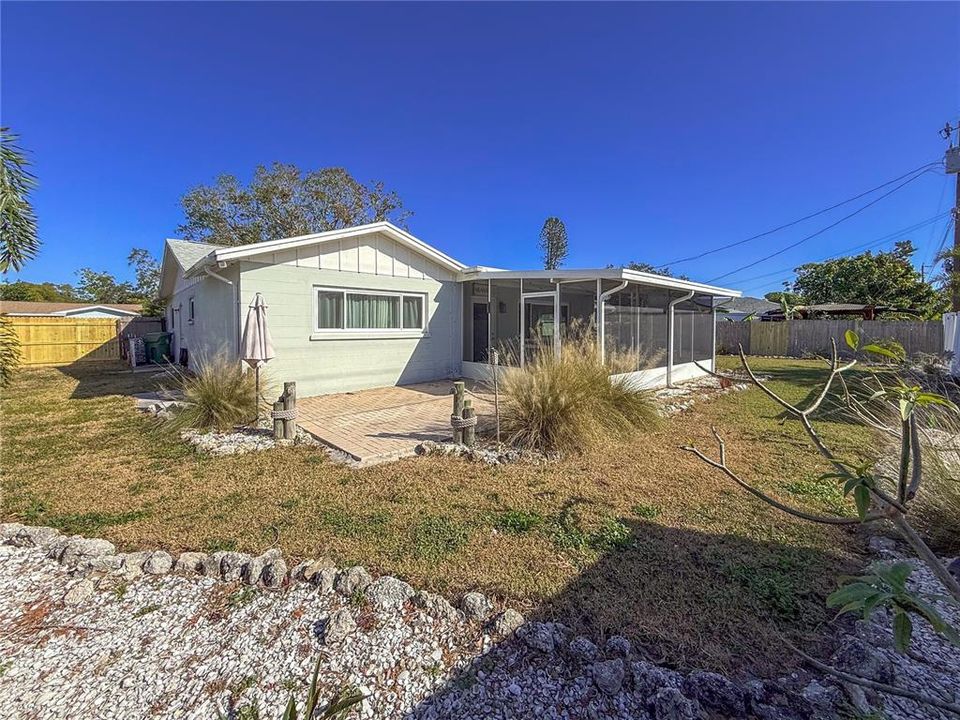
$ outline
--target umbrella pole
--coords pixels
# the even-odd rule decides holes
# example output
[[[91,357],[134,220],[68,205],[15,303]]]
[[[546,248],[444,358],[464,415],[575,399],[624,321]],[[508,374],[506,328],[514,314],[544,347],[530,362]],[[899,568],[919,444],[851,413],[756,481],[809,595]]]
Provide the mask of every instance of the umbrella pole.
[[[256,405],[256,417],[255,422],[258,426],[260,417],[260,388],[259,365],[255,368]]]

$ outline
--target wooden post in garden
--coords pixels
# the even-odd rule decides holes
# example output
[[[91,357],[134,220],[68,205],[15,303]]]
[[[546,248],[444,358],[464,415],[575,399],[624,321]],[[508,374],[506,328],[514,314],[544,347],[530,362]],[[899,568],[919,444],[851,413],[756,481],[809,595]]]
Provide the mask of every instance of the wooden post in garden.
[[[283,409],[286,411],[294,411],[291,414],[295,415],[296,405],[296,382],[285,382],[283,394]],[[295,417],[290,417],[283,420],[283,437],[287,440],[294,440],[296,437],[296,421]]]
[[[455,381],[453,384],[453,409],[452,416],[455,418],[462,418],[464,406],[465,388],[465,383],[462,381]],[[462,444],[463,440],[463,429],[454,425],[453,428],[453,442],[457,444]]]
[[[469,425],[463,429],[463,442],[468,447],[472,447],[475,443],[475,425]],[[475,413],[471,399],[464,399],[463,415],[464,421],[474,417]]]
[[[284,421],[275,415],[273,420],[274,432],[274,440],[282,440],[284,436]],[[282,397],[274,402],[272,408],[275,414],[284,410],[284,403]]]

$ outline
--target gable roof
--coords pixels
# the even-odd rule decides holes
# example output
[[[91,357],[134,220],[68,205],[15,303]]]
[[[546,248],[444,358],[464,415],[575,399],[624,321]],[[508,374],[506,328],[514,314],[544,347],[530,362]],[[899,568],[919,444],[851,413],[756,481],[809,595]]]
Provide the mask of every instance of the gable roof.
[[[70,314],[76,314],[81,311],[104,310],[112,311],[125,315],[139,315],[142,309],[140,304],[77,303],[51,302],[14,301],[0,300],[0,313],[15,315],[55,315],[64,316]]]
[[[380,233],[426,257],[441,266],[453,272],[459,272],[465,269],[465,265],[412,235],[388,222],[377,222],[364,225],[239,246],[207,246],[215,249],[207,253],[186,270],[185,275],[189,277],[198,275],[206,268],[216,264],[232,262],[274,252],[294,249],[315,244],[361,236],[376,233]]]
[[[173,239],[166,239],[161,265],[159,297],[166,297],[172,293],[177,273],[185,274],[191,267],[215,250],[222,247],[217,245]]]
[[[774,309],[780,309],[780,304],[769,301],[765,299],[747,296],[733,299],[722,306],[726,312],[735,313],[744,313],[748,314],[755,313],[759,314]]]

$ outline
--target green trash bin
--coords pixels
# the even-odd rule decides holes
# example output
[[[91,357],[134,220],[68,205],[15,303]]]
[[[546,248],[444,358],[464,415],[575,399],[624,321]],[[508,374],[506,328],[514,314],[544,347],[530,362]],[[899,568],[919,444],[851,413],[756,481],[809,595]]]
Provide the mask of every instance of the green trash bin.
[[[170,355],[171,351],[170,346],[171,333],[165,332],[157,332],[153,333],[147,333],[143,336],[147,360],[149,363],[161,364],[172,361]]]

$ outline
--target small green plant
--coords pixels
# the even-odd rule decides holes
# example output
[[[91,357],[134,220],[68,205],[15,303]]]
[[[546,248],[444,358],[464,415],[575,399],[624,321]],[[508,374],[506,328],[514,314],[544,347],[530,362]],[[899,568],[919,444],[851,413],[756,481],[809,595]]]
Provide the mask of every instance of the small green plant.
[[[603,552],[629,546],[631,539],[631,534],[628,527],[623,523],[615,518],[610,517],[604,519],[596,530],[588,534],[588,545],[595,550]]]
[[[231,593],[228,598],[227,602],[228,606],[235,609],[243,607],[250,604],[257,596],[258,592],[256,588],[252,586],[242,586]]]
[[[126,593],[128,589],[128,583],[124,582],[120,582],[113,590],[113,593],[116,600],[122,600]]]
[[[158,604],[151,604],[142,607],[135,611],[134,616],[137,617],[142,617],[146,615],[150,614],[160,609],[162,607]]]
[[[502,531],[513,534],[522,534],[531,531],[543,524],[544,520],[543,516],[534,511],[520,510],[509,510],[500,514],[496,521],[496,527]]]
[[[643,503],[638,503],[632,506],[631,510],[635,516],[644,519],[651,520],[660,515],[660,508],[655,505]]]
[[[839,608],[838,615],[849,612],[856,612],[865,620],[879,607],[889,607],[893,613],[894,642],[899,651],[904,652],[909,648],[913,627],[910,614],[914,613],[921,616],[939,633],[960,647],[960,633],[945,621],[930,601],[938,599],[948,599],[945,595],[925,596],[908,590],[906,583],[914,568],[907,562],[892,563],[875,563],[870,566],[868,574],[847,579],[848,583],[830,595],[827,600],[828,607]]]
[[[361,589],[357,587],[351,595],[349,599],[351,606],[358,608],[362,607],[367,603],[365,592]]]
[[[318,657],[303,708],[302,714],[298,714],[296,702],[292,692],[282,716],[282,720],[311,720],[315,719],[326,720],[342,720],[352,708],[363,700],[363,694],[355,687],[346,687],[338,689],[324,705],[320,706],[320,691],[318,687],[318,679],[322,657]]]
[[[413,528],[413,551],[415,556],[422,559],[436,562],[460,549],[469,540],[469,533],[466,527],[444,516],[426,516]]]
[[[183,397],[184,405],[176,410],[170,419],[164,422],[164,426],[175,431],[187,429],[206,430],[230,430],[237,426],[251,423],[256,416],[258,403],[254,373],[246,371],[238,360],[230,359],[225,352],[219,352],[211,358],[201,358],[198,362],[198,371],[194,374],[190,374],[170,365],[170,372],[174,379],[174,389]]]

